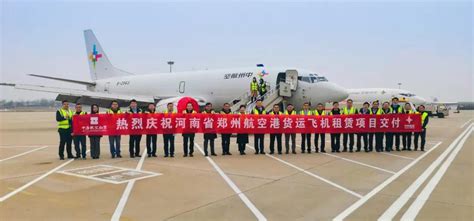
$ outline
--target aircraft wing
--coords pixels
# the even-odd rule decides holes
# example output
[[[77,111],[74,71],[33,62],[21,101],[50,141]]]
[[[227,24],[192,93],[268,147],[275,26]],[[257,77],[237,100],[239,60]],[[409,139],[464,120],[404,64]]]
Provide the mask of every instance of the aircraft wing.
[[[102,107],[109,107],[111,100],[117,100],[120,106],[128,106],[130,100],[135,99],[139,106],[145,106],[149,103],[155,103],[155,98],[146,96],[134,96],[119,94],[114,94],[103,92],[95,92],[81,89],[63,88],[46,86],[38,85],[20,84],[0,83],[0,86],[10,86],[17,89],[53,93],[57,93],[58,95],[56,98],[57,101],[66,100],[70,101],[72,103],[79,103],[87,105],[96,104]]]

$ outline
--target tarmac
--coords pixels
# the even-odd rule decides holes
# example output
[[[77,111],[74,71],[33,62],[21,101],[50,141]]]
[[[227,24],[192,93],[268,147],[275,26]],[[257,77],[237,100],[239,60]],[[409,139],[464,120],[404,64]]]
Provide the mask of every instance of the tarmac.
[[[239,155],[234,136],[231,141],[231,156],[222,156],[220,137],[216,140],[217,157],[204,157],[202,151],[203,141],[202,134],[196,134],[194,157],[182,158],[182,135],[176,135],[176,153],[174,158],[163,158],[163,136],[158,136],[158,158],[147,158],[144,136],[141,144],[142,158],[128,158],[128,136],[122,136],[122,158],[111,159],[107,136],[101,139],[101,159],[93,160],[88,156],[87,160],[58,160],[58,137],[54,112],[0,112],[0,220],[233,220],[414,220],[474,220],[474,199],[473,156],[474,138],[472,134],[474,122],[474,111],[463,111],[458,114],[452,113],[444,119],[431,118],[427,131],[427,143],[425,151],[337,153],[330,153],[330,143],[326,143],[326,154],[320,153],[302,154],[298,144],[296,154],[254,155],[252,136],[244,157]],[[269,135],[266,135],[265,148],[268,154]],[[301,143],[301,136],[297,134],[297,144]],[[326,134],[326,141],[330,140]]]

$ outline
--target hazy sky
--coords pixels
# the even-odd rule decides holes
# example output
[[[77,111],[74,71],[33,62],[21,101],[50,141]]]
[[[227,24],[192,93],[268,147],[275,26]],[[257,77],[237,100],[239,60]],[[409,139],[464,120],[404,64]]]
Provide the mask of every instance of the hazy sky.
[[[77,2],[71,3],[2,1],[1,24],[1,82],[25,83],[67,87],[72,85],[25,76],[29,73],[57,76],[82,80],[90,80],[83,36],[83,29],[93,29],[112,63],[119,68],[138,74],[165,72],[169,69],[165,61],[172,59],[176,62],[175,71],[251,66],[263,62],[267,67],[284,65],[309,69],[325,75],[329,80],[348,88],[377,87],[398,87],[397,83],[401,81],[402,87],[426,98],[435,97],[445,101],[473,100],[473,5],[471,1],[445,2],[364,2],[360,1],[327,3],[323,2],[302,3],[280,2],[235,2],[229,3],[207,2],[154,3],[102,2]],[[0,99],[19,99],[54,98],[55,94],[29,92],[0,87]]]

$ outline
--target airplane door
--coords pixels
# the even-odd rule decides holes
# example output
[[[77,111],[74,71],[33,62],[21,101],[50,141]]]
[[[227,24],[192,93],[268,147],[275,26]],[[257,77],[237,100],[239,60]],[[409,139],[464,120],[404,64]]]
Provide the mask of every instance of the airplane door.
[[[298,72],[295,70],[286,70],[286,73],[285,82],[290,85],[291,90],[295,91],[297,89],[298,77]]]
[[[110,93],[109,92],[109,90],[110,82],[106,82],[104,86],[104,92]]]
[[[179,93],[184,93],[185,91],[185,81],[180,81],[179,86]]]

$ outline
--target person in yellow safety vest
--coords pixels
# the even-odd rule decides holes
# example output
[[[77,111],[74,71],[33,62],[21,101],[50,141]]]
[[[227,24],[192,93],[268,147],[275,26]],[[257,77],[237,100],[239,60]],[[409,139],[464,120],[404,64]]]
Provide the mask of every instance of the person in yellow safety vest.
[[[251,103],[252,102],[256,101],[258,94],[258,83],[256,77],[253,77],[253,78],[250,84],[251,99]]]
[[[352,152],[353,152],[354,142],[354,133],[344,133],[343,136],[343,152],[347,152],[347,148],[348,140],[349,138],[349,151]],[[346,103],[346,107],[344,107],[342,111],[342,115],[353,115],[358,113],[357,109],[353,106],[353,101],[352,99],[348,99]]]
[[[80,158],[82,155],[82,159],[86,160],[86,136],[84,135],[73,135],[73,140],[76,153],[76,158]],[[76,103],[75,107],[75,111],[74,115],[84,115],[88,113],[83,111],[82,110],[82,106],[80,103]]]
[[[254,142],[255,154],[265,154],[264,149],[264,138],[265,134],[254,134]],[[252,112],[254,115],[265,114],[266,114],[265,108],[263,107],[262,100],[258,100],[256,103],[256,105]]]
[[[195,133],[182,133],[183,139],[183,150],[184,154],[183,157],[187,157],[189,152],[189,156],[192,157],[193,157],[194,147],[194,141]],[[186,106],[186,108],[183,112],[183,114],[193,114],[197,113],[194,109],[193,104],[190,102],[188,102]]]
[[[304,153],[307,146],[308,148],[309,153],[311,149],[311,133],[301,133],[301,151]],[[302,110],[300,110],[299,114],[308,116],[312,115],[311,107],[309,102],[304,102]],[[293,152],[293,154],[296,154],[296,152]]]
[[[285,133],[285,140],[286,154],[289,154],[290,140],[291,138],[291,140],[292,146],[291,144],[292,153],[295,154],[296,152],[296,133]],[[284,113],[286,115],[297,115],[296,110],[294,110],[294,106],[292,104],[288,104],[286,109]]]
[[[382,152],[383,150],[383,139],[384,133],[382,132],[377,132],[375,133],[369,133],[369,151],[373,151],[373,139],[375,136],[375,148],[376,152]],[[372,103],[371,114],[376,115],[380,115],[382,114],[382,110],[383,109],[379,108],[379,101],[373,101]]]
[[[426,139],[426,127],[429,121],[428,113],[425,111],[425,107],[424,105],[420,105],[418,108],[418,113],[422,114],[421,115],[422,132],[415,132],[414,137],[414,150],[417,151],[418,149],[418,140],[420,136],[421,138],[421,151],[424,151]]]
[[[357,148],[356,152],[360,152],[362,147],[362,140],[364,143],[364,150],[365,152],[369,152],[368,135],[368,133],[357,133]],[[363,105],[363,107],[359,110],[359,114],[369,115],[372,114],[370,107],[369,109],[370,104],[367,102],[366,101]]]
[[[267,85],[264,79],[262,78],[260,78],[258,86],[259,94],[262,100],[264,98],[262,97],[266,94],[267,90]]]
[[[157,151],[157,134],[146,134],[146,140],[147,156],[150,157],[157,157],[156,153]],[[150,114],[155,114],[156,112],[156,107],[154,103],[149,103],[146,111],[145,112],[145,113]]]
[[[340,133],[331,133],[331,152],[335,152],[339,153],[340,151]],[[340,110],[338,102],[333,102],[333,107],[331,111],[330,110],[329,115],[340,115],[342,111]]]
[[[404,112],[403,107],[399,104],[399,100],[397,97],[393,97],[392,100],[391,109],[392,107],[392,113],[396,114],[398,113],[402,113]],[[395,140],[395,146],[397,151],[400,151],[400,137],[401,133],[392,133]],[[393,151],[393,149],[390,150]]]
[[[121,153],[121,136],[119,135],[109,135],[109,142],[111,157],[113,158],[117,157],[118,158],[122,158]],[[107,110],[107,114],[121,114],[122,112],[120,109],[118,102],[119,101],[113,100],[110,105],[110,109]]]
[[[140,146],[142,135],[140,134],[136,135],[129,135],[129,148],[130,158],[139,157],[141,157],[140,152]],[[136,100],[134,99],[132,99],[129,104],[129,109],[128,113],[133,114],[140,114],[144,112],[139,108]]]
[[[72,153],[72,121],[73,111],[69,109],[69,103],[67,100],[63,100],[62,103],[62,107],[56,111],[56,120],[58,123],[58,132],[60,137],[59,146],[59,154],[60,160],[64,160],[64,150],[66,146],[67,158],[70,159],[74,158],[74,157]]]
[[[278,154],[282,154],[282,134],[280,133],[271,133],[270,136],[270,154],[274,154],[274,148],[275,140],[277,143],[277,148]],[[273,107],[272,111],[269,112],[269,115],[281,115],[282,113],[280,110],[280,105],[278,104],[274,104]]]
[[[208,151],[208,146],[210,146],[210,151],[212,156],[218,156],[215,154],[214,143],[214,142],[217,137],[216,133],[205,133],[203,134],[204,140],[204,150],[205,156],[209,156]],[[205,104],[204,111],[201,113],[206,114],[215,114],[214,110],[212,108],[212,104],[208,102],[208,103]]]
[[[315,151],[317,154],[320,150],[322,153],[326,153],[325,148],[325,133],[315,133],[314,136]],[[322,103],[318,103],[313,113],[316,116],[325,116],[326,114],[325,108],[323,104]],[[311,149],[309,145],[308,148],[308,153],[311,153]],[[319,149],[318,148],[318,142],[321,141]],[[304,149],[302,152],[304,153]]]
[[[237,133],[237,137],[236,141],[238,145],[238,149],[240,153],[240,155],[245,155],[245,152],[246,144],[250,142],[249,141],[248,134],[246,133],[239,133],[238,135]],[[240,105],[239,110],[239,114],[246,114],[246,105]]]
[[[392,150],[393,144],[393,133],[391,132],[385,132],[385,150],[386,152],[390,152]],[[382,114],[387,115],[391,114],[393,113],[393,109],[391,107],[389,102],[384,102],[382,106]]]
[[[163,136],[164,144],[164,152],[165,156],[163,157],[174,157],[175,145],[175,138],[174,134],[165,134],[164,132]],[[177,112],[178,111],[174,110],[174,104],[170,102],[170,103],[167,104],[167,109],[163,112],[165,115],[172,114],[176,114]]]
[[[221,137],[222,153],[223,151],[222,155],[232,155],[230,152],[230,139],[232,134],[221,134]],[[224,103],[223,106],[223,108],[220,113],[223,114],[231,114],[230,104],[228,103]]]
[[[402,133],[402,139],[403,149],[401,150],[406,150],[411,151],[411,141],[412,133],[410,132],[404,132],[406,133]],[[401,113],[408,114],[413,114],[417,113],[416,111],[412,110],[410,103],[405,103],[403,112]]]

